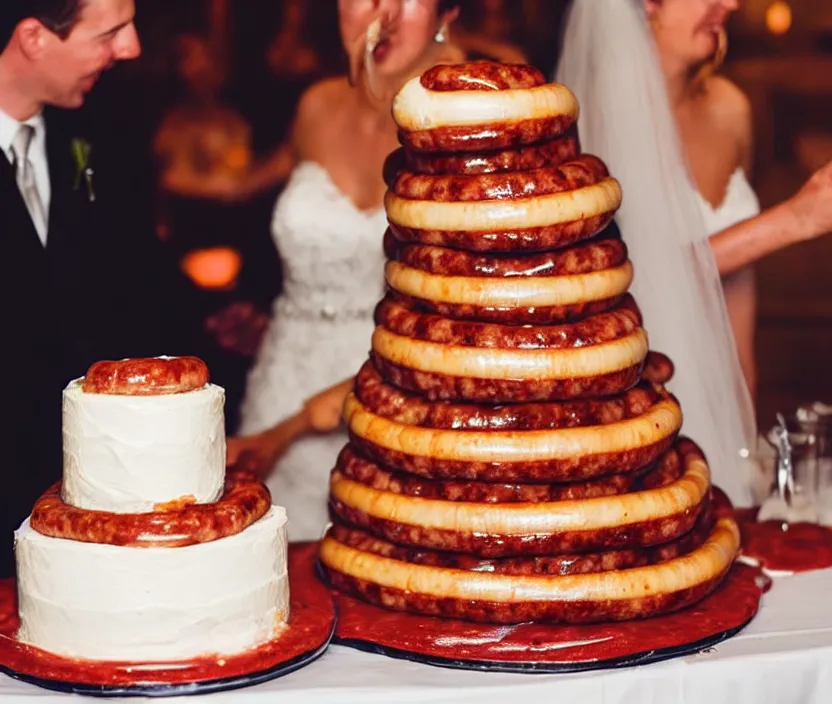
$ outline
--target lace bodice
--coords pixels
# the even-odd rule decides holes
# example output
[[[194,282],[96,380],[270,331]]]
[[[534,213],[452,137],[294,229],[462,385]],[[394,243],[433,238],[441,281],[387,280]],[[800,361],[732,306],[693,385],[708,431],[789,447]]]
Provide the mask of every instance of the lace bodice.
[[[723,201],[715,208],[697,191],[698,198],[709,234],[714,234],[741,221],[757,215],[761,211],[758,198],[747,179],[742,168],[737,168],[729,181]]]
[[[368,357],[374,325],[373,312],[384,291],[384,269],[383,236],[387,223],[383,208],[361,211],[338,189],[323,166],[304,161],[296,167],[275,208],[272,230],[284,267],[284,290],[274,303],[271,323],[249,377],[241,415],[241,433],[250,435],[270,427],[296,413],[311,396],[356,374]],[[289,535],[292,540],[319,539],[327,521],[326,506],[328,476],[347,437],[343,430],[326,435],[308,435],[295,442],[278,462],[267,482],[275,501],[286,506],[289,513]]]
[[[275,303],[277,316],[333,319],[344,316],[363,316],[371,314],[381,295],[380,271],[383,266],[382,238],[386,222],[383,208],[361,211],[335,186],[326,170],[316,162],[302,162],[295,170],[274,211],[272,232],[283,262],[284,290]]]

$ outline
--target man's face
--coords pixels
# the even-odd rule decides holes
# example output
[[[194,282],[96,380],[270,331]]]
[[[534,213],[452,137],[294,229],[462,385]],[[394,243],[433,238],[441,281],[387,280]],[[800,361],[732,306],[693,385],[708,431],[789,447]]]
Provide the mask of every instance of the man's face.
[[[38,82],[42,88],[42,102],[66,108],[76,108],[82,105],[86,94],[95,84],[103,71],[113,66],[116,61],[133,59],[139,56],[141,48],[133,21],[135,12],[134,0],[86,0],[81,11],[80,19],[65,40],[47,30],[43,35],[41,51],[37,64]]]

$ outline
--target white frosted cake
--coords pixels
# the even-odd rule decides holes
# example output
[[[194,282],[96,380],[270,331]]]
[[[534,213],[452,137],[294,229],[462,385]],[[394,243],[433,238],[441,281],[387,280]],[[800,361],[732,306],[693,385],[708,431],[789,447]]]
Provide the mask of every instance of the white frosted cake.
[[[86,509],[119,513],[138,513],[152,511],[159,504],[190,497],[197,503],[212,503],[223,494],[225,472],[224,389],[210,383],[199,389],[185,393],[144,396],[120,396],[85,392],[81,379],[69,384],[63,395],[63,472],[62,497],[68,504]]]
[[[194,358],[154,358],[99,363],[65,389],[63,400],[64,473],[62,482],[45,493],[15,536],[21,641],[62,656],[103,661],[157,662],[240,654],[275,638],[289,617],[286,511],[272,504],[268,490],[251,475],[225,473],[224,389],[209,383],[206,365]]]

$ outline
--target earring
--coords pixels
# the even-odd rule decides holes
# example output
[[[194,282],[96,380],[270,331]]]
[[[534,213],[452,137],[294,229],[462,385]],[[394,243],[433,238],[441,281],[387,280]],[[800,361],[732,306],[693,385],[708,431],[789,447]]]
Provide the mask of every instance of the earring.
[[[436,43],[445,43],[447,40],[447,27],[443,24],[436,33],[434,38]]]

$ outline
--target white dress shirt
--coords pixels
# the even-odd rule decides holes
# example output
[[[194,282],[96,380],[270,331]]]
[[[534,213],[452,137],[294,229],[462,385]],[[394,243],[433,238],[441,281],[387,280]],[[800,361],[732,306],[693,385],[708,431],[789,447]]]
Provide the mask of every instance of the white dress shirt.
[[[34,171],[35,181],[44,210],[48,217],[51,193],[51,188],[46,151],[46,133],[45,122],[41,113],[22,123],[0,110],[0,149],[11,164],[14,160],[14,155],[11,148],[12,143],[21,125],[26,124],[32,126],[35,131],[28,152],[28,157]],[[36,227],[41,241],[44,246],[47,240],[47,233],[45,227]]]

